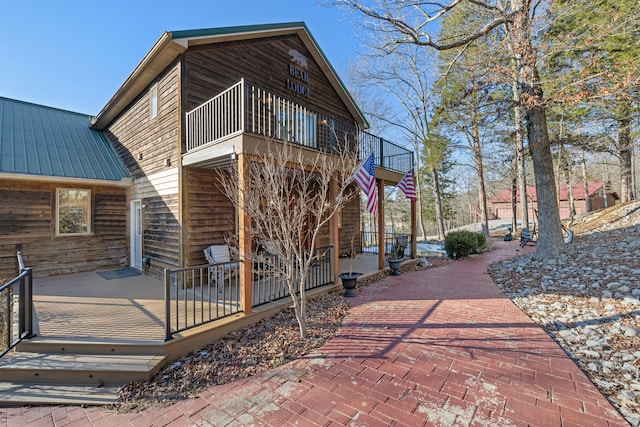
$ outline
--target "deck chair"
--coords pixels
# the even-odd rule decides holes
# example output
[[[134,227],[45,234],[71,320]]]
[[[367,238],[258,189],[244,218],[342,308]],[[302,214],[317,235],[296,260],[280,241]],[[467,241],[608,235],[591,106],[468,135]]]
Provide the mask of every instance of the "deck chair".
[[[398,258],[404,258],[404,253],[407,247],[409,242],[408,243],[409,236],[405,235],[397,235],[395,238],[396,241],[392,249],[392,251],[397,253]]]
[[[238,273],[239,262],[231,260],[230,250],[228,245],[212,245],[204,250],[205,257],[210,265],[209,267],[209,271],[212,281],[218,285],[218,291],[221,292],[225,282]]]
[[[520,234],[520,247],[523,247],[529,245],[535,245],[536,243],[535,238],[536,234],[535,225],[534,223],[534,227],[532,231],[531,231],[527,228],[523,229]]]

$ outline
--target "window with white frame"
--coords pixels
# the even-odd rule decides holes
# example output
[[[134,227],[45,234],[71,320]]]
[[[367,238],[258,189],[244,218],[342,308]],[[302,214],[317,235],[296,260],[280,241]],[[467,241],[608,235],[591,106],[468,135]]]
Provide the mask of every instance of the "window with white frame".
[[[70,235],[85,235],[91,233],[91,191],[86,189],[72,189],[58,188],[56,194],[56,234],[65,236]]]
[[[158,108],[159,104],[158,99],[158,86],[159,85],[155,84],[151,87],[150,92],[150,100],[151,114],[151,118],[153,118],[157,116],[158,112]]]

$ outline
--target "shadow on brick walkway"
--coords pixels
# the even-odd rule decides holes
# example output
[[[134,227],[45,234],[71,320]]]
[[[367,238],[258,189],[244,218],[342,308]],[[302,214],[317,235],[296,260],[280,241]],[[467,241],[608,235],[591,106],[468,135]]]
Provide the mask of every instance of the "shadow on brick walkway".
[[[7,425],[99,425],[172,426],[205,425],[222,426],[263,425],[276,426],[299,425],[337,426],[344,425],[370,426],[393,425],[416,426],[428,425],[443,426],[625,426],[626,422],[555,342],[499,292],[486,272],[488,265],[494,261],[518,255],[518,242],[498,242],[494,251],[439,268],[387,278],[358,292],[337,336],[315,353],[262,375],[209,389],[193,399],[160,409],[152,409],[136,414],[115,414],[96,408],[65,407],[43,408],[19,408],[0,411]]]

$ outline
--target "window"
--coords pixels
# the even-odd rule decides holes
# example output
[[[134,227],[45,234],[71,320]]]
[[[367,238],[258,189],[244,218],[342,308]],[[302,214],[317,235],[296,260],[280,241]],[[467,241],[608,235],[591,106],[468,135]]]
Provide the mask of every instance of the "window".
[[[277,123],[277,133],[276,137],[280,139],[309,147],[317,148],[316,132],[317,122],[316,114],[301,106],[282,99],[278,106],[278,112],[276,117]]]
[[[157,116],[158,112],[158,88],[157,84],[155,84],[151,87],[150,92],[150,100],[151,114],[151,118],[153,118]]]
[[[82,235],[91,233],[90,222],[91,214],[90,210],[91,202],[91,194],[90,190],[80,189],[63,189],[59,188],[57,191],[56,214],[56,235]]]

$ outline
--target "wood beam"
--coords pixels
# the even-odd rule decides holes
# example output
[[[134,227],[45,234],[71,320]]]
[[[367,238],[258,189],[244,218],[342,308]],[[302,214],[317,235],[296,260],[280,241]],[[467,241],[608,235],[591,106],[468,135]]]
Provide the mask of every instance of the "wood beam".
[[[330,231],[330,243],[333,247],[332,261],[333,263],[333,279],[334,283],[338,283],[339,265],[339,234],[338,211],[330,219],[329,225]],[[338,181],[334,176],[330,182],[329,195],[329,201],[336,201]]]
[[[377,212],[378,234],[378,270],[385,270],[385,234],[384,211],[384,191],[385,181],[383,180],[376,179],[377,188],[378,194],[378,208]]]
[[[411,211],[411,231],[412,235],[411,248],[412,259],[417,259],[417,204],[415,200],[410,201]]]
[[[250,162],[246,155],[240,153],[237,158],[238,163],[238,242],[239,256],[241,263],[239,268],[240,284],[240,303],[245,314],[251,313],[252,309],[252,265],[251,256],[252,252],[251,217],[246,213],[245,206],[245,195],[250,184],[249,170],[250,172]]]

